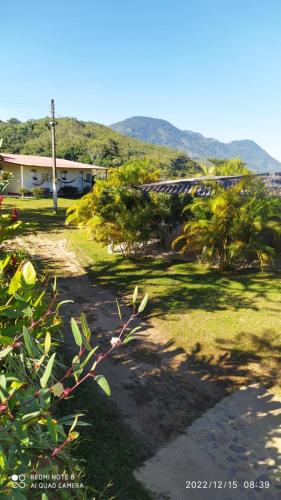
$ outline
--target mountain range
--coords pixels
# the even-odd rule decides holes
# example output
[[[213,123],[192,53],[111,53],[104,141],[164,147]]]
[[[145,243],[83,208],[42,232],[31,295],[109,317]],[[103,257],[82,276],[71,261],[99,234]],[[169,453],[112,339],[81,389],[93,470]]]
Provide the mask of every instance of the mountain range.
[[[142,158],[149,160],[159,168],[162,178],[170,178],[192,176],[198,169],[197,163],[182,152],[165,147],[148,143],[120,134],[105,126],[94,122],[77,120],[76,118],[65,117],[56,119],[56,147],[57,157],[70,160],[109,167],[117,167],[131,160]],[[0,122],[0,136],[3,140],[0,152],[44,156],[52,156],[50,131],[48,126],[49,118],[44,118],[22,122],[15,118]]]
[[[165,120],[141,116],[135,116],[110,125],[110,128],[117,132],[148,143],[164,146],[172,149],[181,151],[185,153],[194,160],[205,161],[209,158],[225,159],[239,157],[245,162],[251,170],[258,172],[281,171],[281,163],[270,155],[256,143],[251,140],[237,140],[226,143],[224,143],[212,138],[208,138],[199,133],[186,130],[181,130]]]

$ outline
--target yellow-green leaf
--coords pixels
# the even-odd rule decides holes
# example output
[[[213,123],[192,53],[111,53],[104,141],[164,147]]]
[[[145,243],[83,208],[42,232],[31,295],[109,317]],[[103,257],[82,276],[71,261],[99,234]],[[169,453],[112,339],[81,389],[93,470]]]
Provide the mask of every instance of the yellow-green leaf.
[[[58,382],[53,386],[52,385],[51,391],[56,397],[60,397],[62,394],[64,390],[64,385],[63,387],[62,383]]]
[[[101,388],[104,391],[107,396],[109,396],[111,395],[111,391],[107,381],[105,377],[102,375],[97,375],[94,379]]]
[[[45,337],[44,350],[45,354],[48,354],[51,346],[51,336],[48,330]]]
[[[138,286],[136,286],[134,290],[132,301],[133,304],[135,304],[138,296]]]
[[[51,374],[54,361],[56,354],[57,353],[53,353],[48,362],[43,375],[40,380],[40,384],[42,388],[45,388]]]
[[[145,294],[144,298],[143,298],[139,307],[138,310],[139,313],[143,311],[145,308],[147,304],[148,298],[148,294]]]
[[[29,261],[23,265],[22,272],[23,277],[26,284],[31,285],[35,284],[36,280],[36,272],[34,268],[32,263]]]
[[[74,420],[71,426],[69,433],[71,433],[74,429],[75,428],[78,421],[78,419],[79,415],[76,415]]]
[[[1,359],[7,356],[13,349],[13,348],[9,346],[5,348],[0,351],[0,359]]]
[[[71,327],[74,339],[77,346],[81,347],[82,343],[82,338],[80,330],[76,321],[74,318],[71,318]]]
[[[75,431],[73,431],[69,433],[69,436],[68,436],[71,441],[72,441],[76,440],[79,436],[79,433]]]
[[[21,287],[21,282],[22,272],[21,268],[19,268],[14,275],[11,280],[9,286],[8,292],[11,296],[12,295]]]

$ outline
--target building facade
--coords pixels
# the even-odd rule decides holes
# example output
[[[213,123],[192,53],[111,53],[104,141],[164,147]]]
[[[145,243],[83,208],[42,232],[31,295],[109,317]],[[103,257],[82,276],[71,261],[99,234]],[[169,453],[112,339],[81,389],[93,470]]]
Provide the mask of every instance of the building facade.
[[[8,154],[4,153],[0,155],[0,169],[13,173],[13,179],[8,185],[5,190],[7,194],[18,194],[25,190],[31,192],[33,188],[38,187],[42,188],[52,193],[52,158],[28,155]],[[107,178],[107,168],[56,158],[57,174],[57,188],[59,190],[68,186],[75,188],[78,193],[82,193],[92,186],[93,178]]]

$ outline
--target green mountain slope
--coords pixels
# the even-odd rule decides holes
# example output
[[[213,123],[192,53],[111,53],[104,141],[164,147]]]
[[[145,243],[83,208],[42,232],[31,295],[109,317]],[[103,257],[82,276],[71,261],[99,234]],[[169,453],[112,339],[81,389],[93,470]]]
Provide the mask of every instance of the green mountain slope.
[[[103,125],[92,122],[80,121],[74,118],[58,118],[56,130],[57,144],[57,157],[105,166],[118,166],[135,157],[144,157],[149,158],[161,168],[164,177],[171,177],[182,176],[193,173],[197,166],[187,155],[164,147],[148,144],[120,134]],[[0,136],[3,140],[2,150],[8,153],[34,154],[44,156],[51,156],[51,137],[47,118],[20,122],[16,119],[11,119],[6,122],[0,120]]]
[[[256,143],[250,140],[238,140],[227,143],[223,143],[215,139],[207,138],[200,134],[190,131],[181,130],[175,127],[167,121],[148,117],[136,116],[111,125],[111,129],[149,143],[161,145],[182,151],[195,160],[211,158],[226,159],[235,157],[239,157],[248,164],[249,169],[259,172],[277,171],[281,171],[281,163],[272,157]]]

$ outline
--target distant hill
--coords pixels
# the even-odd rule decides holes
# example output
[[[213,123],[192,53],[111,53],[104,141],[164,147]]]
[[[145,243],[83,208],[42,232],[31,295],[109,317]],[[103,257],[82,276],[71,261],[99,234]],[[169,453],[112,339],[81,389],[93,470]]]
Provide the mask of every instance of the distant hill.
[[[256,143],[251,140],[238,140],[227,143],[221,142],[215,139],[205,137],[199,133],[186,130],[180,130],[167,121],[148,117],[136,116],[111,125],[112,129],[120,133],[152,144],[156,144],[182,151],[195,160],[205,160],[209,158],[227,159],[228,158],[239,157],[246,162],[249,168],[257,172],[281,171],[281,163],[272,157]]]
[[[65,117],[57,119],[56,135],[57,139],[57,157],[65,159],[112,167],[121,165],[132,158],[141,157],[150,158],[162,171],[162,177],[176,177],[188,175],[194,173],[198,165],[184,153],[161,146],[148,144],[139,140],[122,135],[103,125],[92,122],[87,122]],[[0,136],[3,140],[2,150],[7,153],[30,154],[45,156],[51,156],[51,138],[48,126],[48,118],[21,122],[15,118],[5,121],[0,121]]]

